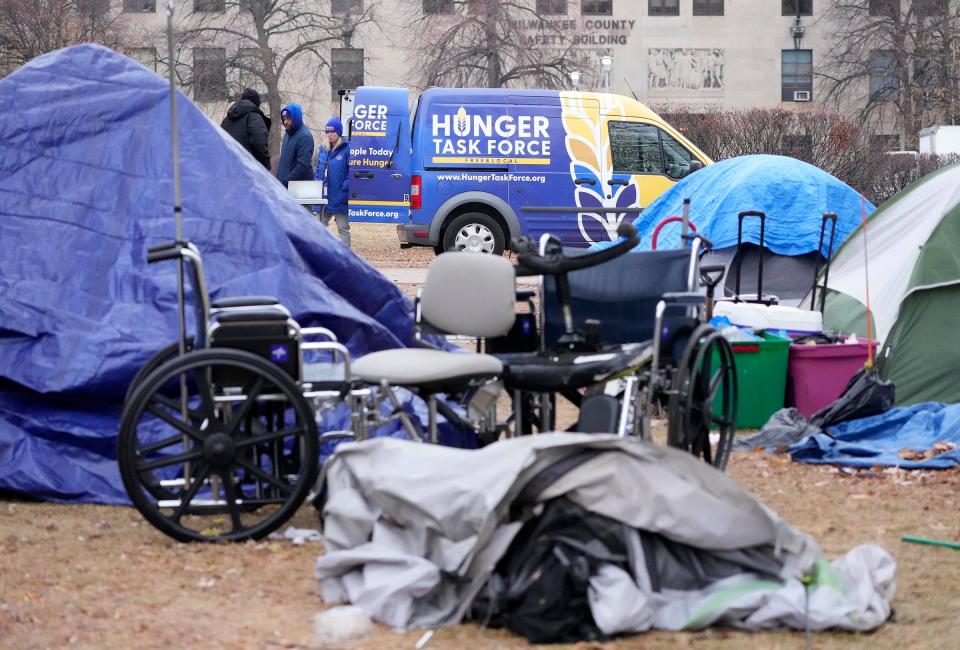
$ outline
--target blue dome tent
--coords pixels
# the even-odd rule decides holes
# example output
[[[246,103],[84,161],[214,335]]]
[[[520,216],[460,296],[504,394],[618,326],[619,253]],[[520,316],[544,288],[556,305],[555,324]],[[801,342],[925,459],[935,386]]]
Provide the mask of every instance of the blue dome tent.
[[[709,166],[686,177],[648,206],[635,222],[641,237],[641,249],[650,250],[655,229],[665,218],[682,214],[684,198],[691,199],[690,222],[715,245],[710,262],[729,265],[725,286],[729,295],[733,290],[739,212],[756,211],[765,213],[763,292],[778,295],[783,303],[796,303],[811,288],[815,266],[828,255],[829,225],[821,249],[820,234],[823,213],[837,213],[836,232],[833,248],[834,252],[860,224],[862,211],[861,197],[855,190],[823,170],[794,158],[768,155],[751,155],[728,159]],[[760,239],[760,219],[748,218],[743,221],[743,239],[741,292],[755,292]],[[657,248],[680,247],[680,223],[665,225],[658,233]],[[868,201],[865,207],[869,215],[875,208]]]

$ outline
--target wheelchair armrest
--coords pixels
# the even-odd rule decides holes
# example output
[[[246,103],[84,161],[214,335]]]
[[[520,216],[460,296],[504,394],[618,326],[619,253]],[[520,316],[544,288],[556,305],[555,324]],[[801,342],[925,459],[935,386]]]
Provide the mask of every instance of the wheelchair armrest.
[[[668,306],[678,306],[682,307],[691,306],[698,306],[704,303],[705,298],[702,294],[693,292],[672,292],[663,294],[661,300]]]
[[[213,303],[210,308],[217,309],[227,309],[239,307],[251,307],[272,306],[280,303],[276,298],[269,296],[241,296],[239,297],[229,297],[220,299]]]
[[[261,309],[253,309],[225,311],[217,315],[217,321],[221,323],[248,322],[285,321],[290,317],[285,309],[272,309],[268,307]]]

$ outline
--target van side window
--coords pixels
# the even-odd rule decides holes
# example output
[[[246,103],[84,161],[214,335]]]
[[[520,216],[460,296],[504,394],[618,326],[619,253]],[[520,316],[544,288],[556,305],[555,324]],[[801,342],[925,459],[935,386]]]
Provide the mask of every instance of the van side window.
[[[675,139],[664,131],[659,128],[661,141],[662,141],[666,175],[673,179],[679,179],[684,177],[690,173],[692,155],[686,148]]]
[[[614,173],[641,174],[665,174],[657,126],[634,122],[608,121],[608,128]]]

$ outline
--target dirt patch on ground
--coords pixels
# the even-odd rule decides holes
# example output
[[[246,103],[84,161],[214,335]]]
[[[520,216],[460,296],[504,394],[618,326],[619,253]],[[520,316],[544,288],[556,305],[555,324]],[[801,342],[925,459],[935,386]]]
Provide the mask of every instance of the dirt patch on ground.
[[[186,545],[173,542],[147,524],[133,508],[97,506],[64,506],[7,499],[0,502],[0,646],[11,648],[107,647],[312,648],[312,617],[324,606],[311,567],[323,548],[312,542],[298,547],[285,540],[229,545]],[[733,454],[729,474],[794,525],[813,535],[832,559],[860,543],[877,543],[898,560],[895,620],[869,636],[825,632],[814,637],[815,648],[839,648],[869,644],[873,648],[955,648],[960,637],[960,603],[956,597],[960,566],[956,550],[900,542],[904,534],[960,540],[960,520],[957,516],[960,472],[843,472],[834,468],[794,464],[785,456],[751,452]],[[803,648],[803,634],[788,632],[753,635],[715,628],[701,633],[653,633],[605,644],[579,644],[578,648],[741,647]],[[441,649],[526,647],[526,642],[501,631],[466,625],[439,631],[427,647]],[[364,649],[411,648],[423,632],[400,634],[380,626],[376,635],[345,647]],[[316,527],[316,514],[306,505],[289,524],[299,527]]]
[[[68,506],[31,502],[0,496],[0,647],[9,648],[197,648],[313,648],[312,617],[324,607],[312,567],[323,546],[312,542],[297,547],[285,539],[235,545],[184,545],[171,541],[146,523],[136,511],[126,507]],[[786,455],[742,451],[733,455],[728,471],[733,477],[792,524],[814,536],[831,560],[860,543],[878,543],[898,560],[895,620],[869,636],[824,632],[813,637],[816,648],[956,648],[960,637],[960,554],[949,549],[901,542],[903,534],[960,541],[960,471],[918,472],[879,470],[856,472],[792,463]],[[602,644],[578,644],[575,648],[803,648],[803,634],[786,632],[757,635],[718,628],[698,633],[653,633]],[[359,224],[354,229],[360,254],[380,266],[425,265],[434,254],[426,249],[398,250],[392,228]],[[505,632],[465,625],[438,631],[426,648],[527,648],[526,642]],[[422,635],[422,630],[401,634],[379,626],[375,635],[344,647],[366,650],[410,649]],[[317,522],[313,507],[305,506],[289,525],[315,529]],[[400,287],[409,294],[416,289],[413,285]],[[566,408],[560,418],[573,417]]]

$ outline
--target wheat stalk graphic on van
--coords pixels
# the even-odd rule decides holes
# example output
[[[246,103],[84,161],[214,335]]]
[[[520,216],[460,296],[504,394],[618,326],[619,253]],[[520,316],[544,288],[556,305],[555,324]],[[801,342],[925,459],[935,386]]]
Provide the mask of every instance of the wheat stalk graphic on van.
[[[624,219],[636,219],[642,209],[679,179],[712,161],[638,100],[602,93],[514,89],[428,89],[419,98],[414,116],[410,115],[408,91],[402,89],[361,87],[356,92],[352,109],[361,115],[383,117],[383,128],[358,130],[351,138],[350,219],[395,223],[402,246],[427,245],[439,252],[453,249],[500,254],[514,237],[525,235],[537,238],[548,231],[569,246],[582,247],[615,238],[617,225]]]
[[[608,184],[614,174],[609,138],[597,122],[602,116],[623,118],[627,115],[620,97],[600,94],[599,111],[595,109],[596,100],[584,97],[583,93],[561,92],[563,124],[566,132],[565,145],[570,161],[570,179],[586,178],[596,181],[590,185],[577,185],[575,191],[575,204],[587,210],[578,213],[578,227],[585,242],[592,243],[615,239],[617,227],[627,212],[592,212],[588,209],[613,207],[628,208],[639,208],[636,180],[631,180],[628,184],[613,186]],[[605,185],[614,189],[611,195],[604,194]],[[598,236],[597,225],[602,228],[602,238]]]

